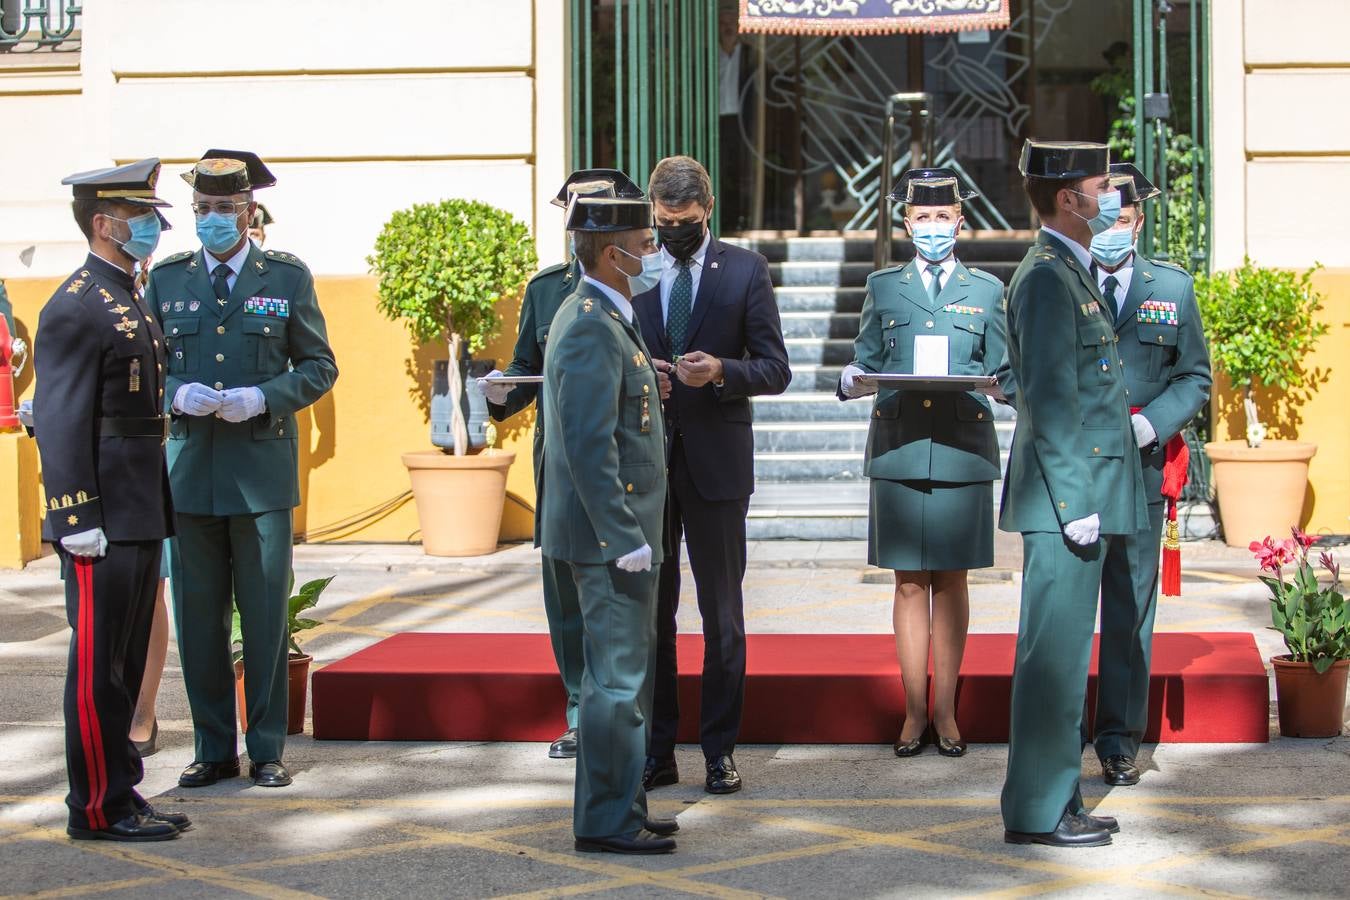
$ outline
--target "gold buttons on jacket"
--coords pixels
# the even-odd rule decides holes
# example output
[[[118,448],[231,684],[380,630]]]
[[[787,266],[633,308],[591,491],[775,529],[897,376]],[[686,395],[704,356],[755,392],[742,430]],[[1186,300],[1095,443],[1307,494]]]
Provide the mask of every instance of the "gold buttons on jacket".
[[[933,320],[929,320],[925,323],[925,327],[931,329],[935,327],[935,323]]]
[[[215,358],[218,363],[223,362],[225,358],[223,354],[217,353]]]
[[[607,548],[608,546],[607,542],[603,541],[599,541],[599,546],[602,548]]]
[[[882,410],[878,409],[874,412],[875,417],[881,417],[881,411]]]
[[[226,328],[222,325],[216,327],[216,333],[223,336],[226,332]]]
[[[178,327],[174,327],[172,333],[176,335],[177,334],[179,333],[179,329]]]
[[[632,493],[634,489],[634,485],[631,483],[626,484],[626,490],[628,493]]]
[[[223,383],[219,382],[215,382],[213,386],[215,390],[220,391],[218,390],[223,390]]]
[[[984,416],[984,412],[981,412],[977,413],[977,420],[983,420]]]
[[[277,434],[280,436],[284,436],[284,427],[278,429]]]
[[[1058,505],[1059,505],[1059,508],[1064,509],[1068,508],[1067,507],[1067,503],[1063,501],[1060,501]]]
[[[1157,341],[1159,344],[1163,343],[1164,339],[1162,335],[1160,333],[1157,337]]]
[[[890,319],[887,327],[891,327],[895,325],[896,324],[894,319]]]
[[[263,330],[264,334],[270,334],[270,326],[264,326]]]
[[[643,394],[650,394],[650,385],[644,384],[642,388]]]
[[[931,399],[924,399],[923,404],[924,408],[931,408],[932,404]]]
[[[1098,447],[1094,447],[1093,449],[1093,453],[1095,454],[1099,454],[1100,452],[1100,448]]]

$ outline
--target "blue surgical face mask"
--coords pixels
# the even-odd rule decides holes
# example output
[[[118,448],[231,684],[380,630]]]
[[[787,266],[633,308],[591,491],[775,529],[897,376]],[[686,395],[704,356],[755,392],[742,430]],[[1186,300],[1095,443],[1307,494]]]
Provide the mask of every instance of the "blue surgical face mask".
[[[1093,258],[1105,267],[1113,269],[1123,263],[1134,250],[1134,229],[1132,225],[1128,227],[1110,229],[1094,236],[1090,245],[1090,252]]]
[[[222,253],[234,247],[239,241],[242,234],[238,226],[238,216],[225,216],[213,211],[204,216],[198,216],[196,220],[196,232],[204,247],[214,253]]]
[[[1095,195],[1099,208],[1098,214],[1090,219],[1080,216],[1088,225],[1091,232],[1094,236],[1102,233],[1113,227],[1117,222],[1121,208],[1121,196],[1119,190],[1112,190],[1107,192]],[[1077,191],[1072,192],[1086,198],[1094,196]]]
[[[130,235],[126,242],[120,242],[121,249],[134,261],[141,261],[153,254],[159,242],[161,234],[161,225],[157,213],[151,212],[128,219],[121,219],[112,216],[108,218],[128,224]]]
[[[935,263],[941,262],[951,255],[955,244],[957,229],[957,223],[946,224],[935,222],[913,224],[910,228],[913,242],[918,253],[925,260]]]
[[[630,258],[638,260],[641,264],[641,272],[635,276],[624,272],[628,280],[632,296],[636,296],[654,288],[659,285],[663,267],[660,253],[653,253],[641,256],[636,256],[616,246],[619,251]]]

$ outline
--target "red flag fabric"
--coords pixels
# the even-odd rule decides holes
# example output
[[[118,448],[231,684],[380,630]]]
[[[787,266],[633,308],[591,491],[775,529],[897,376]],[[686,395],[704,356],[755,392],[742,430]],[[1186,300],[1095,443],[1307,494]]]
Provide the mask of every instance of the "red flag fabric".
[[[1188,478],[1190,450],[1183,437],[1179,434],[1173,436],[1164,447],[1163,479],[1161,493],[1167,501],[1167,511],[1162,548],[1161,593],[1165,596],[1179,596],[1181,588],[1180,544],[1177,517],[1177,503]],[[1131,407],[1131,414],[1139,413],[1140,407]]]

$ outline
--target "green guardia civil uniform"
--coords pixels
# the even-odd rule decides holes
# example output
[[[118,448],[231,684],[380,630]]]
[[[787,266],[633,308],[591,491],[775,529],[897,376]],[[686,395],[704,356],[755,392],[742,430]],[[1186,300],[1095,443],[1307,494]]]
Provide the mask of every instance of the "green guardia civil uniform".
[[[1024,568],[1020,618],[1012,689],[1009,761],[1001,804],[1006,829],[1034,833],[1053,832],[1064,810],[1082,811],[1079,789],[1085,696],[1103,562],[1119,536],[1133,535],[1148,525],[1140,463],[1129,419],[1128,401],[1113,324],[1089,269],[1062,240],[1043,230],[1018,268],[1010,284],[1007,315],[1009,361],[1016,379],[1018,421],[1001,503],[1000,529],[1023,534]],[[1075,545],[1062,534],[1063,526],[1096,513],[1100,518],[1100,541],[1086,547]]]
[[[246,746],[254,763],[281,761],[287,722],[287,600],[291,583],[292,511],[299,503],[297,414],[332,388],[338,372],[309,269],[293,254],[256,248],[250,241],[245,261],[227,298],[218,301],[210,272],[220,261],[201,250],[173,255],[152,269],[145,298],[164,331],[169,351],[166,412],[181,385],[195,381],[217,389],[258,386],[267,401],[263,412],[250,420],[233,424],[215,416],[172,415],[167,461],[179,526],[171,555],[172,594],[185,682],[194,722],[196,760],[222,763],[236,758],[235,691],[230,641],[231,599],[240,609],[248,703]]]
[[[581,614],[575,586],[567,563],[544,555],[541,561],[544,604],[553,652],[567,694],[566,720],[569,730],[577,727],[578,704],[583,663]],[[512,360],[503,375],[543,375],[545,349],[553,319],[564,301],[581,284],[580,264],[575,260],[543,269],[528,283],[521,308],[518,335]],[[533,468],[536,488],[535,547],[541,545],[542,501],[544,486],[544,456],[545,434],[541,398],[540,411],[536,418],[533,447]],[[522,384],[514,387],[502,405],[489,404],[489,413],[500,422],[528,407],[540,395],[539,384]]]
[[[1161,492],[1165,445],[1191,421],[1206,401],[1212,382],[1210,363],[1192,276],[1177,266],[1136,256],[1132,257],[1130,282],[1114,324],[1130,407],[1138,407],[1157,433],[1157,442],[1140,450],[1145,498],[1148,506],[1148,527],[1113,542],[1106,556],[1102,579],[1098,694],[1095,721],[1095,748],[1101,760],[1118,755],[1134,758],[1147,723],[1150,655],[1158,588],[1159,552],[1166,509]]]
[[[553,318],[545,353],[543,410],[545,440],[541,538],[543,555],[566,563],[577,590],[583,624],[584,670],[579,697],[574,832],[578,838],[632,837],[642,828],[647,809],[642,779],[652,698],[655,645],[656,588],[662,551],[663,515],[666,496],[665,439],[656,372],[637,328],[597,284],[585,279]],[[645,544],[653,551],[651,571],[631,573],[618,569],[613,561]]]
[[[901,391],[882,387],[874,400],[863,471],[871,480],[868,555],[870,564],[901,571],[936,571],[987,567],[993,564],[993,481],[1000,477],[999,451],[990,400],[980,393]],[[936,335],[948,338],[948,373],[955,375],[993,375],[1007,356],[1003,284],[990,274],[957,263],[933,299],[925,288],[919,258],[905,265],[869,275],[852,365],[873,373],[913,374],[915,336]]]

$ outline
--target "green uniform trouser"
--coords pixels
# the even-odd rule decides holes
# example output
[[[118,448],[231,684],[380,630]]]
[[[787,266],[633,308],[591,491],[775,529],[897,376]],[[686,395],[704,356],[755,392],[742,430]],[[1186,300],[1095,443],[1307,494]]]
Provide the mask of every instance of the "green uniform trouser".
[[[1147,723],[1149,694],[1151,646],[1157,602],[1160,545],[1166,504],[1159,502],[1148,505],[1149,528],[1135,534],[1116,538],[1107,553],[1102,574],[1099,674],[1095,726],[1095,748],[1100,760],[1116,755],[1135,757]]]
[[[1052,832],[1067,807],[1080,811],[1079,778],[1083,747],[1082,728],[1087,682],[1104,560],[1120,537],[1107,535],[1090,547],[1073,546],[1061,533],[1023,533],[1024,561],[1020,616],[1011,699],[1011,721],[1007,775],[1002,794],[1002,814],[1007,830],[1036,833]]]
[[[580,691],[584,663],[582,615],[571,568],[567,562],[542,555],[542,573],[544,604],[553,653],[567,694],[566,719],[568,729],[577,728]]]
[[[579,597],[583,625],[584,671],[581,682],[574,810],[574,835],[581,838],[633,837],[642,827],[648,811],[642,782],[654,686],[656,593],[659,565],[647,572],[627,573],[612,565],[569,563]]]
[[[288,699],[287,664],[287,611],[292,559],[292,510],[288,509],[225,517],[178,514],[174,551],[171,555],[171,580],[180,657],[194,725],[196,760],[218,762],[237,757],[235,682],[230,643],[232,600],[239,607],[243,639],[248,731],[245,738],[249,757],[255,763],[281,760],[287,727]]]

